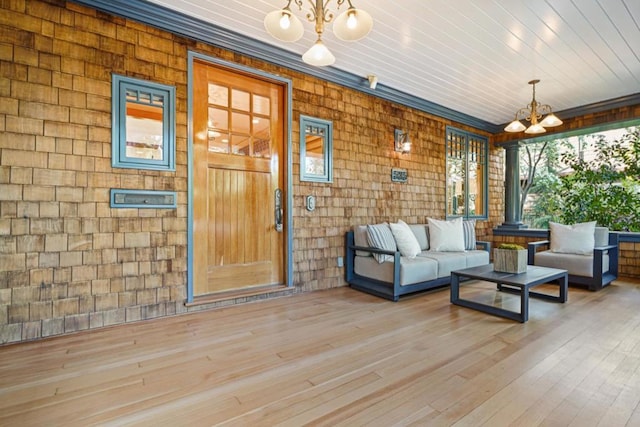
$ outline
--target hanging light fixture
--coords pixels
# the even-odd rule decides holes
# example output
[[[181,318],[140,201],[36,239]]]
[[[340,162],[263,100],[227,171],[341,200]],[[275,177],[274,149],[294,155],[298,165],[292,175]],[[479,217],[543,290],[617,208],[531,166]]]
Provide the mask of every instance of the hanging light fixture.
[[[310,12],[306,14],[309,22],[314,22],[317,39],[313,46],[302,56],[303,61],[313,66],[326,66],[335,63],[335,58],[324,44],[322,38],[325,23],[330,23],[335,17],[328,7],[331,0],[307,0],[311,6]],[[291,11],[290,7],[293,2],[302,11],[303,0],[289,0],[284,8],[268,13],[264,20],[265,29],[276,39],[287,42],[293,42],[298,40],[302,37],[304,30],[302,23]],[[334,34],[340,39],[346,41],[355,41],[363,38],[369,33],[373,25],[372,17],[366,12],[356,8],[352,5],[351,0],[336,0],[338,9],[346,1],[350,7],[335,19],[333,26]]]
[[[529,134],[538,134],[546,132],[546,128],[560,125],[563,123],[558,117],[554,115],[550,106],[546,104],[540,104],[535,97],[535,85],[540,82],[539,78],[528,82],[533,88],[533,97],[531,102],[528,106],[517,111],[514,119],[504,130],[508,132],[519,132],[523,131]],[[532,124],[527,127],[519,120],[525,119]],[[547,115],[540,121],[539,121],[545,113]]]

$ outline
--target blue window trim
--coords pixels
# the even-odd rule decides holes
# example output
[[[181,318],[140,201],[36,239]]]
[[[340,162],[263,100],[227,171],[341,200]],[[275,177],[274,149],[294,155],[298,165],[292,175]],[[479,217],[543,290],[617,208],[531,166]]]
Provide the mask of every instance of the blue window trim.
[[[321,182],[332,183],[333,172],[333,125],[332,121],[312,117],[303,115],[300,115],[300,181]],[[306,140],[305,136],[307,126],[312,126],[324,129],[325,138],[324,151],[323,155],[325,170],[325,174],[310,174],[305,172],[306,158]]]
[[[175,134],[176,100],[175,87],[119,75],[112,73],[112,168],[127,168],[175,171],[176,147]],[[142,91],[163,97],[163,159],[145,159],[126,157],[126,105],[127,99],[126,94],[127,90]]]
[[[488,174],[489,162],[488,158],[489,154],[489,141],[487,137],[459,129],[452,126],[446,126],[445,147],[445,162],[446,172],[448,175],[448,160],[447,156],[449,143],[449,134],[454,133],[463,136],[465,140],[465,185],[464,183],[465,193],[465,211],[463,215],[451,215],[447,212],[448,186],[445,184],[445,217],[449,219],[461,216],[465,219],[479,219],[484,220],[488,219],[488,213],[489,209],[488,202]],[[480,215],[469,215],[468,209],[469,205],[468,182],[468,173],[466,173],[469,169],[469,141],[470,137],[476,140],[481,140],[484,142],[483,153],[484,157],[483,178],[483,198],[484,214]]]
[[[121,189],[110,189],[110,208],[152,208],[173,209],[177,209],[177,192],[173,191],[141,190]],[[135,203],[119,202],[116,200],[118,195],[130,195],[128,194],[145,197],[149,197],[149,201],[145,200],[141,203]],[[163,204],[151,202],[156,196],[170,196],[172,201],[171,203]]]

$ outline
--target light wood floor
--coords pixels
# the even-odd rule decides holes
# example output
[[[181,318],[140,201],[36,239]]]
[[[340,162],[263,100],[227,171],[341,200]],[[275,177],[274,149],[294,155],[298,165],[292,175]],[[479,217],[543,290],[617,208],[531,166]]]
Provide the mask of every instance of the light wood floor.
[[[334,426],[447,425],[639,426],[640,418],[640,284],[620,281],[597,293],[570,288],[568,304],[531,300],[529,322],[522,324],[449,304],[449,290],[415,296],[393,303],[346,288],[335,289],[122,326],[34,342],[0,347],[0,426],[110,425],[195,426],[205,425],[298,426],[306,424]],[[463,285],[462,296],[495,300],[499,304],[516,307],[515,295],[497,294],[489,284],[478,282]]]

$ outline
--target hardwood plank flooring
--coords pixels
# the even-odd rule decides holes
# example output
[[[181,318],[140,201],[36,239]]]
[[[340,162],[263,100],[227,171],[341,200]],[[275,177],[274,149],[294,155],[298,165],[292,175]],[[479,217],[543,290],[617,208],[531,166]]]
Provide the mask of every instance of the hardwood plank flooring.
[[[568,304],[560,304],[530,299],[530,320],[523,324],[449,304],[449,290],[414,295],[394,303],[346,288],[314,292],[31,342],[0,347],[0,425],[34,426],[139,425],[168,426],[298,426],[302,425],[431,426],[640,426],[640,282],[619,280],[597,293],[570,287]],[[492,284],[471,281],[462,287],[463,296],[513,309],[519,307],[517,296],[495,292]]]

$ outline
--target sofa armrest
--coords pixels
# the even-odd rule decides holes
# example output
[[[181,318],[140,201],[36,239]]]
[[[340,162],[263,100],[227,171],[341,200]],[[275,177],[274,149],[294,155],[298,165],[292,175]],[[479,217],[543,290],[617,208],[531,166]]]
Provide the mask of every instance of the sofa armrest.
[[[529,242],[527,246],[528,252],[528,262],[527,260],[528,265],[534,265],[535,255],[536,252],[541,248],[548,247],[551,241],[547,240],[543,240],[541,241]]]
[[[594,249],[594,277],[602,277],[602,273],[608,273],[612,274],[617,277],[618,273],[618,245],[614,244],[609,245],[596,247]],[[606,272],[601,271],[602,269],[602,261],[604,254],[609,254],[609,270]]]
[[[375,248],[373,247],[364,247],[352,245],[353,246],[349,246],[349,249],[351,249],[355,251],[362,251],[379,254],[395,255],[395,253],[400,251],[393,251]]]
[[[486,251],[490,253],[491,251],[491,242],[487,241],[476,241],[476,247]]]

